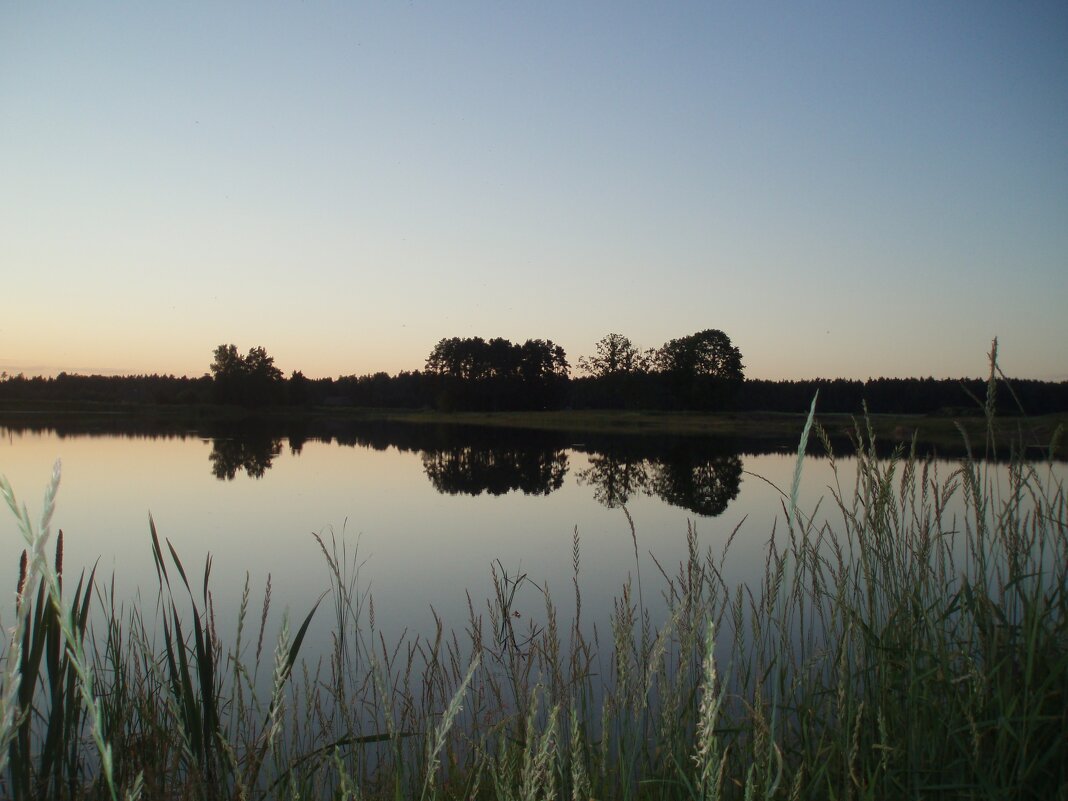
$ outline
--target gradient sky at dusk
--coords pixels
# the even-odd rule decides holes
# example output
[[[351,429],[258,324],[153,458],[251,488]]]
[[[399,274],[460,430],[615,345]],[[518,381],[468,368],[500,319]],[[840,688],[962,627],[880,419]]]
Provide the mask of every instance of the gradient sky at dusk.
[[[741,348],[749,377],[980,376],[991,337],[998,335],[1006,374],[1031,378],[1068,380],[1068,3],[733,3],[0,3],[0,371],[202,374],[216,344],[263,345],[286,373],[299,368],[310,377],[420,368],[436,341],[446,336],[549,338],[564,346],[573,364],[606,332],[621,332],[645,348],[706,328],[721,328]]]

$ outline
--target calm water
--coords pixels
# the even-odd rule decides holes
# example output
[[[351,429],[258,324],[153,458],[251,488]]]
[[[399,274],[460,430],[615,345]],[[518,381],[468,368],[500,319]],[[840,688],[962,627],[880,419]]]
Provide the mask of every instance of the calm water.
[[[606,625],[614,597],[636,569],[635,542],[620,502],[625,501],[636,531],[638,558],[647,604],[665,587],[652,556],[671,573],[685,557],[687,523],[695,524],[700,544],[719,553],[733,530],[741,526],[726,561],[733,581],[753,581],[762,572],[766,542],[782,511],[776,485],[788,491],[795,461],[793,442],[762,445],[689,438],[609,437],[384,424],[277,428],[124,431],[118,424],[98,428],[0,427],[0,469],[36,519],[53,460],[62,458],[63,475],[53,527],[66,532],[66,575],[98,561],[98,575],[115,580],[115,600],[129,605],[139,591],[154,602],[157,587],[147,526],[150,513],[199,583],[207,553],[213,555],[212,584],[217,615],[224,621],[234,618],[247,572],[256,610],[269,574],[276,614],[287,605],[300,618],[328,585],[326,564],[312,533],[335,537],[357,553],[360,587],[373,597],[378,627],[395,634],[432,632],[432,607],[450,628],[462,629],[467,619],[467,591],[481,612],[493,591],[489,568],[496,561],[513,576],[523,572],[550,591],[565,621],[573,608],[572,553],[574,531],[579,531],[583,618]],[[804,468],[802,508],[811,509],[825,495],[821,515],[834,520],[827,484],[833,479],[825,458],[808,458]],[[0,525],[8,586],[14,588],[21,545],[11,514],[3,508]],[[519,613],[540,618],[544,600],[529,588],[519,596]],[[327,636],[330,612],[320,611],[310,642]],[[839,462],[840,473],[851,482],[854,466],[848,458]],[[947,476],[957,463],[944,460],[937,467]]]

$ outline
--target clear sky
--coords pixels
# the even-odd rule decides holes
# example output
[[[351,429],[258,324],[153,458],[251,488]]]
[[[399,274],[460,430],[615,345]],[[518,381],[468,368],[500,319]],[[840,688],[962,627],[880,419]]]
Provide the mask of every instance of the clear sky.
[[[722,328],[740,348],[750,378],[981,375],[991,337],[999,336],[1004,369],[1012,376],[1068,380],[1068,2],[700,3],[560,2],[0,3],[0,371],[202,374],[219,343],[265,347],[280,368],[313,377],[419,368],[442,336],[548,338],[564,346],[573,365],[602,335],[618,331],[645,348],[707,328]]]

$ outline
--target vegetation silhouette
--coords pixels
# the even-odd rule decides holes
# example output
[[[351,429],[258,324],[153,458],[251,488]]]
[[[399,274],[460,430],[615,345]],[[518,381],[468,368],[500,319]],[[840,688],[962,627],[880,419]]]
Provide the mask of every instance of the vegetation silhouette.
[[[255,407],[277,405],[284,401],[286,390],[282,371],[275,366],[273,357],[269,356],[263,347],[252,347],[246,356],[241,357],[234,344],[217,346],[210,369],[213,380],[213,396],[216,402],[247,407]]]
[[[740,388],[744,382],[744,368],[740,351],[725,333],[717,329],[707,329],[688,336],[673,339],[658,349],[640,350],[626,336],[616,333],[607,334],[595,346],[596,355],[579,358],[579,366],[587,374],[576,386],[571,398],[574,404],[591,408],[632,408],[718,410],[734,408]]]
[[[426,372],[432,379],[435,404],[439,409],[493,410],[544,409],[560,408],[567,399],[568,364],[564,350],[550,340],[529,339],[521,345],[502,338],[484,340],[480,337],[466,338],[453,337],[439,341],[426,360]]]
[[[668,386],[675,405],[680,408],[708,410],[731,408],[744,380],[744,372],[740,350],[732,343],[728,335],[717,329],[707,329],[694,334],[669,341],[656,354],[654,364]]]
[[[595,344],[595,355],[579,357],[578,366],[593,378],[604,378],[650,372],[657,353],[652,349],[642,350],[633,344],[629,338],[617,333],[609,333]]]
[[[232,344],[216,347],[208,373],[197,377],[165,375],[102,376],[62,373],[53,377],[0,374],[0,411],[48,413],[135,406],[150,414],[153,407],[185,407],[200,414],[202,406],[225,405],[253,411],[267,407],[298,410],[344,407],[498,411],[557,409],[719,410],[804,413],[818,389],[821,413],[930,414],[952,417],[979,415],[974,398],[984,396],[987,381],[981,378],[822,378],[782,381],[745,378],[740,352],[723,331],[710,329],[674,339],[657,349],[639,349],[624,334],[610,333],[594,345],[594,354],[577,359],[581,374],[571,378],[565,350],[550,340],[528,340],[520,346],[505,339],[455,338],[439,340],[422,370],[312,378],[295,369],[287,380],[263,347],[254,347],[243,357]],[[1025,408],[1030,416],[1068,412],[1068,383],[1012,378],[1013,410]]]

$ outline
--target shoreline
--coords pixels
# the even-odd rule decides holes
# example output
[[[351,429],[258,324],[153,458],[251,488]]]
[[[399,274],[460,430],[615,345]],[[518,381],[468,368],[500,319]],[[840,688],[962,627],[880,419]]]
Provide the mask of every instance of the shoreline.
[[[690,436],[779,440],[798,437],[808,415],[801,413],[763,412],[711,412],[602,410],[505,411],[501,412],[444,412],[421,409],[329,407],[268,407],[257,409],[211,405],[183,406],[73,402],[36,403],[0,402],[0,425],[67,423],[77,419],[87,424],[125,419],[135,424],[157,424],[164,427],[259,420],[268,422],[335,421],[408,423],[412,424],[502,428],[629,436]],[[962,447],[962,431],[975,449],[985,445],[988,432],[987,420],[980,414],[961,416],[870,414],[819,413],[817,404],[816,420],[833,440],[847,439],[859,429],[866,434],[868,425],[879,441],[909,445],[914,437],[919,445]],[[995,444],[1000,448],[1023,442],[1028,451],[1048,454],[1052,443],[1057,454],[1065,453],[1065,444],[1053,442],[1058,429],[1068,428],[1068,413],[1028,417],[1003,415],[994,419]]]

